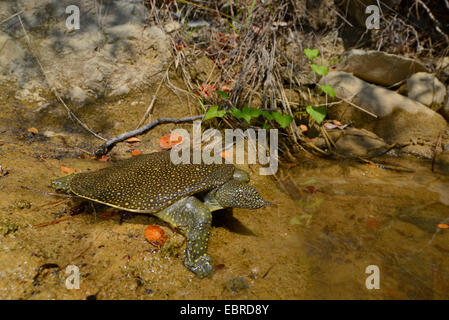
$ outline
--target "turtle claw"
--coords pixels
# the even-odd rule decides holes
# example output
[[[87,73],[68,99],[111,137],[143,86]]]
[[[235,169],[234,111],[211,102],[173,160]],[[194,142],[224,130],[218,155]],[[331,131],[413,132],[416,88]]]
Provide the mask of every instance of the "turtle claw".
[[[199,278],[203,278],[208,276],[212,273],[213,269],[212,259],[208,254],[204,254],[193,261],[186,260],[184,264],[185,264],[185,266]]]

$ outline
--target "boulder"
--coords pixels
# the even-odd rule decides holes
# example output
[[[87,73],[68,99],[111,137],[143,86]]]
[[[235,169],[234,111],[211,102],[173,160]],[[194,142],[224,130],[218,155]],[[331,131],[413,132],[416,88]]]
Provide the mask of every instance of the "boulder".
[[[364,121],[354,124],[358,127],[373,131],[376,134],[390,144],[396,143],[403,144],[415,143],[423,139],[430,141],[438,137],[441,132],[447,128],[447,124],[442,116],[420,103],[407,97],[401,95],[395,92],[376,85],[370,84],[348,73],[339,71],[332,71],[327,76],[322,78],[320,82],[321,85],[330,85],[336,92],[337,97],[351,102],[377,116],[376,118],[364,114]],[[429,152],[416,151],[427,157]],[[352,119],[337,119],[346,122]],[[413,147],[409,151],[413,153]]]
[[[348,129],[342,130],[343,134],[341,138],[336,141],[335,147],[335,151],[340,154],[347,156],[360,157],[364,157],[368,158],[383,155],[388,151],[389,147],[384,140],[377,136],[373,133],[363,129],[359,130],[354,128],[346,128]]]
[[[435,160],[435,169],[441,172],[449,173],[449,150],[441,153],[438,153]]]
[[[416,72],[427,72],[426,68],[422,63],[415,60],[397,55],[372,50],[368,51],[357,49],[353,49],[343,54],[341,58],[342,66],[342,70],[351,73],[364,80],[385,86],[391,86],[407,79]]]
[[[142,1],[119,0],[113,1],[63,0],[57,1],[49,0],[33,1],[0,1],[0,20],[12,17],[3,23],[0,33],[0,47],[2,51],[0,58],[0,84],[12,89],[16,98],[32,102],[40,101],[50,93],[52,87],[56,88],[57,92],[77,107],[102,96],[112,96],[125,94],[132,90],[156,81],[154,75],[165,69],[171,56],[169,43],[164,32],[160,28],[147,26],[148,12]],[[74,11],[66,13],[66,8],[72,4],[79,8],[79,29],[70,30],[66,21]],[[21,11],[20,17],[26,32],[26,37],[18,16],[10,16]],[[48,83],[44,77],[36,57],[38,58],[47,76]],[[30,39],[31,47],[26,39]]]
[[[407,81],[407,85],[408,97],[417,101],[427,106],[439,105],[443,103],[446,95],[446,89],[444,85],[433,75],[429,73],[423,72],[418,72],[411,76]]]

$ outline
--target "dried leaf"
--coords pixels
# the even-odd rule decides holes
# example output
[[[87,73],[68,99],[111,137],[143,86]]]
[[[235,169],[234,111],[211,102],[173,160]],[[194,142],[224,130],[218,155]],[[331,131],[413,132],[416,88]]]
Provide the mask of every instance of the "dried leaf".
[[[166,240],[166,236],[164,231],[161,227],[157,226],[148,226],[145,230],[144,234],[146,239],[153,245],[159,248],[164,244]]]
[[[136,137],[132,137],[125,140],[127,143],[133,143],[140,142],[142,141],[138,138]]]
[[[38,130],[34,127],[31,127],[27,129],[27,131],[33,134],[38,134]]]
[[[163,136],[160,139],[160,148],[166,150],[168,150],[179,144],[183,142],[183,136],[175,133],[171,133]]]
[[[449,227],[449,225],[447,224],[438,224],[437,227],[441,229],[448,229]]]
[[[68,174],[76,173],[75,172],[76,170],[72,168],[66,167],[61,165],[61,167],[60,167],[62,172]]]

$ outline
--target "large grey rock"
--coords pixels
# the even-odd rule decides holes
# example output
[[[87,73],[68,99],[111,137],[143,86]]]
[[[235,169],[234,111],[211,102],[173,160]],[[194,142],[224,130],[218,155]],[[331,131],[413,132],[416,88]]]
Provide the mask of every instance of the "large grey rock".
[[[370,84],[348,73],[337,71],[333,71],[321,79],[320,84],[326,84],[332,86],[336,92],[337,97],[351,101],[360,107],[378,116],[377,118],[367,116],[366,123],[356,123],[357,126],[371,130],[390,144],[394,143],[405,144],[422,139],[433,139],[439,136],[440,133],[447,128],[447,124],[442,116],[420,103],[414,100],[382,87]]]
[[[368,51],[358,49],[354,49],[343,54],[341,61],[343,65],[343,71],[351,73],[364,80],[385,86],[390,86],[406,79],[417,72],[426,72],[427,70],[423,64],[415,60],[397,55],[372,50]]]
[[[427,106],[430,106],[436,104],[438,105],[443,103],[446,95],[446,89],[444,85],[433,75],[429,73],[423,72],[418,72],[411,76],[407,81],[408,97],[417,101]]]
[[[98,97],[127,94],[130,90],[150,84],[155,80],[154,75],[165,69],[170,57],[170,48],[165,33],[159,28],[146,25],[148,13],[141,0],[92,1],[86,0],[44,0],[36,1],[21,0],[0,2],[0,22],[15,13],[23,11],[20,16],[31,43],[31,50],[17,15],[2,23],[0,34],[0,85],[15,88],[15,97],[22,100],[37,101],[48,95],[52,86],[64,97],[75,105],[81,105]],[[80,10],[80,29],[71,31],[67,28],[66,21],[70,14],[65,13],[68,5],[76,5]],[[48,84],[43,76],[35,56],[39,58],[48,78]]]

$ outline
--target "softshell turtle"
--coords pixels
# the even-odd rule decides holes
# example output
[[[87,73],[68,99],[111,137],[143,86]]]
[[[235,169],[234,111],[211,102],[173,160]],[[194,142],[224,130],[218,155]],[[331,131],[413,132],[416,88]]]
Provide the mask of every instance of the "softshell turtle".
[[[52,181],[52,185],[58,190],[123,210],[141,213],[151,213],[174,226],[186,237],[185,266],[200,278],[210,275],[213,268],[211,257],[207,254],[208,239],[212,218],[212,211],[231,207],[257,209],[270,203],[261,198],[256,188],[248,184],[250,174],[229,164],[173,164],[170,158],[170,152],[163,151],[144,155],[120,161],[109,167],[93,172],[73,174]]]

